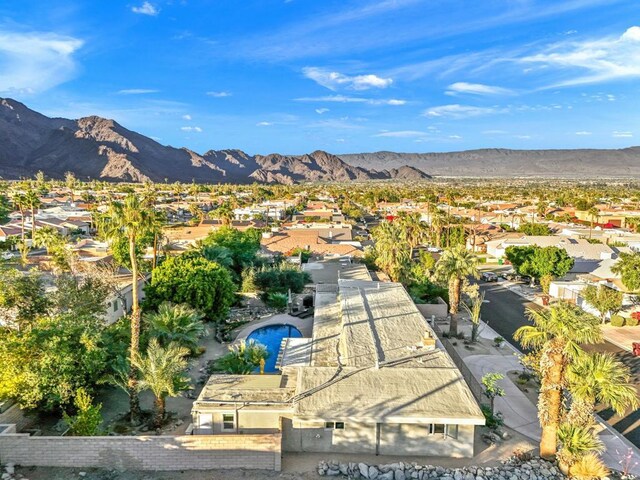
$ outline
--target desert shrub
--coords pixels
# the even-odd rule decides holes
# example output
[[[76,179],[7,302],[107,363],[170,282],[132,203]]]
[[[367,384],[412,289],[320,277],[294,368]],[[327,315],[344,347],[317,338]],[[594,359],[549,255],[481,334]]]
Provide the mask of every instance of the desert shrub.
[[[283,310],[287,307],[288,301],[288,295],[281,293],[269,293],[265,295],[264,294],[263,298],[266,304],[271,307],[279,310]]]
[[[595,454],[587,454],[575,462],[570,468],[570,477],[579,480],[589,480],[605,478],[609,476],[609,471],[600,458]]]
[[[638,319],[634,317],[630,317],[630,318],[625,319],[625,325],[631,327],[636,326],[640,323]]]
[[[615,315],[611,317],[611,325],[614,327],[621,327],[625,325],[625,318],[619,315]]]

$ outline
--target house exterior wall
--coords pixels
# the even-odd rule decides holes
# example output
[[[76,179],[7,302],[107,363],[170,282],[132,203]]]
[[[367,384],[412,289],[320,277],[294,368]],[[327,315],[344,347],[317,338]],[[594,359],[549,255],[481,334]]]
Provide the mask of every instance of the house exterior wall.
[[[295,452],[348,453],[391,455],[416,455],[467,458],[473,457],[475,425],[459,425],[456,439],[439,434],[429,435],[429,425],[409,424],[379,424],[379,436],[375,423],[346,421],[344,430],[325,429],[324,421],[303,421],[289,418],[282,421],[283,451]]]
[[[473,457],[475,425],[458,425],[457,439],[439,434],[429,435],[429,425],[403,424],[380,424],[380,441],[379,454],[384,455],[416,455],[438,456],[460,458],[469,458]]]
[[[112,296],[107,302],[104,318],[106,324],[110,325],[114,323],[129,312],[133,303],[132,286],[128,286],[120,293],[127,305],[123,305],[123,302],[120,296]],[[138,295],[140,303],[145,298],[144,287],[144,282],[139,281],[138,286]]]
[[[253,409],[246,407],[242,407],[237,409],[231,406],[212,409],[203,409],[193,413],[194,433],[199,435],[224,434],[231,434],[235,433],[242,434],[279,431],[281,427],[280,423],[280,419],[286,411],[282,409]],[[235,414],[235,431],[223,430],[223,414]]]

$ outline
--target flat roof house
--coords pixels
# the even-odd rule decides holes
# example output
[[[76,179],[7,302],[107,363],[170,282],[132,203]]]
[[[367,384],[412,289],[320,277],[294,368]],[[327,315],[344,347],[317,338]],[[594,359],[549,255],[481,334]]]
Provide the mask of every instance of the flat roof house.
[[[459,371],[437,341],[434,333],[401,284],[376,282],[344,275],[337,284],[317,284],[312,338],[285,341],[279,357],[280,373],[268,375],[212,375],[193,407],[193,434],[251,433],[282,431],[282,451],[307,452],[363,453],[385,455],[473,457],[475,427],[486,423],[483,414]]]

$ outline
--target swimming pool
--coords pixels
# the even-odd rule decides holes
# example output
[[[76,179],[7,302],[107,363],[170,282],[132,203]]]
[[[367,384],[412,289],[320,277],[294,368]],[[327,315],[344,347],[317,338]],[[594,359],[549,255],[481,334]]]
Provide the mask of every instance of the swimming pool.
[[[253,340],[266,346],[269,355],[265,364],[265,372],[277,372],[276,363],[281,344],[283,338],[301,338],[302,334],[296,327],[284,324],[276,324],[259,328],[253,331],[247,338],[247,340]]]

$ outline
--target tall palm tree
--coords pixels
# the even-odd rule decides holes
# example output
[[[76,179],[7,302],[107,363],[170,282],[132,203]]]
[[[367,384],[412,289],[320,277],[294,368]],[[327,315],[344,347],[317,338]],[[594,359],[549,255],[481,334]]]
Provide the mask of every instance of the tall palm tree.
[[[594,226],[594,224],[598,219],[600,215],[600,211],[595,207],[591,207],[588,211],[589,216],[590,218],[590,222],[589,237],[591,240],[592,236],[592,230]]]
[[[566,383],[567,368],[570,362],[575,361],[583,352],[581,345],[599,343],[602,339],[602,333],[598,319],[579,308],[565,302],[559,302],[547,309],[541,310],[527,309],[527,316],[534,324],[521,327],[515,332],[514,337],[525,348],[539,352],[538,368],[541,379],[541,385],[538,404],[539,416],[542,429],[542,435],[540,443],[540,455],[547,459],[555,457],[557,446],[557,435],[562,413],[562,404],[563,394]]]
[[[207,332],[203,320],[203,314],[185,304],[174,305],[168,302],[164,302],[159,307],[157,312],[151,312],[144,315],[143,320],[148,328],[149,333],[153,338],[157,338],[160,343],[165,346],[173,342],[189,349],[190,353],[195,353],[198,347],[198,340]]]
[[[112,202],[102,224],[105,237],[113,241],[125,237],[128,241],[132,280],[131,340],[130,351],[130,361],[133,366],[133,359],[137,357],[139,350],[140,326],[140,312],[138,294],[138,259],[136,253],[136,245],[140,238],[147,234],[151,228],[153,214],[140,200],[135,194],[130,194],[125,197],[124,202]],[[129,381],[131,419],[132,423],[136,422],[140,411],[137,386],[137,380],[135,371],[131,369]]]
[[[377,226],[373,232],[373,236],[375,240],[376,261],[376,265],[384,271],[389,276],[392,281],[396,282],[401,280],[406,267],[410,260],[411,250],[406,239],[406,230],[397,223],[384,221]]]
[[[472,298],[470,305],[466,303],[462,303],[463,307],[469,315],[470,319],[472,323],[471,342],[475,343],[477,340],[481,318],[481,308],[484,302],[485,296],[485,292],[480,292],[479,294]]]
[[[404,214],[399,218],[400,226],[404,228],[407,242],[410,248],[410,252],[409,259],[413,258],[413,252],[416,247],[427,241],[428,233],[424,223],[422,221],[419,213]]]
[[[27,263],[28,248],[25,237],[25,214],[28,207],[28,203],[27,199],[25,195],[21,193],[13,194],[12,200],[15,206],[20,213],[21,221],[21,235],[20,246],[21,262],[23,266]]]
[[[64,239],[60,233],[53,227],[46,226],[38,230],[35,234],[33,240],[34,244],[40,247],[44,247],[47,251],[47,254],[50,255],[53,249],[61,244],[64,244]]]
[[[164,349],[155,337],[150,342],[146,352],[146,356],[136,355],[131,364],[137,369],[140,375],[139,390],[150,389],[155,397],[154,427],[160,428],[164,420],[166,407],[166,396],[177,396],[180,392],[190,388],[189,378],[185,373],[187,362],[186,358],[189,353],[189,349],[172,342]]]
[[[35,236],[36,230],[36,222],[35,215],[38,208],[42,203],[37,192],[30,188],[26,192],[24,196],[25,201],[29,207],[31,211],[31,226],[32,240]]]
[[[623,414],[629,408],[637,408],[638,400],[636,388],[630,381],[630,373],[629,368],[607,353],[594,353],[582,355],[570,364],[567,374],[568,388],[571,394],[571,404],[567,419],[568,423],[588,427],[594,424],[593,414],[596,403],[605,404],[619,414]]]
[[[75,199],[74,194],[74,190],[77,185],[77,180],[75,176],[72,172],[69,171],[65,173],[65,184],[68,190],[71,197],[71,202],[74,203]]]
[[[458,313],[461,296],[463,282],[465,278],[470,277],[479,278],[478,265],[478,258],[474,253],[467,251],[464,245],[461,245],[445,250],[436,264],[435,271],[435,277],[447,282],[449,290],[449,311],[451,315],[450,326],[450,335],[457,335],[457,318],[454,316]]]
[[[636,292],[640,290],[640,253],[635,252],[631,253],[621,252],[619,259],[611,268],[611,271],[616,274],[621,276],[621,281],[628,290],[632,292]]]

